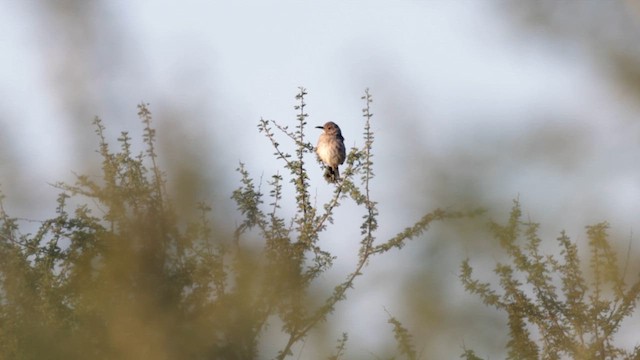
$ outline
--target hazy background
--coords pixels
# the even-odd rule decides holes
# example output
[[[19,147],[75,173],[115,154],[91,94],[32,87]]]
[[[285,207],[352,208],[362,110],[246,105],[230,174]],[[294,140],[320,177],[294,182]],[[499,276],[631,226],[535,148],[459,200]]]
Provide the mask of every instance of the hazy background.
[[[347,299],[338,308],[326,332],[330,342],[344,331],[349,332],[348,357],[383,358],[393,339],[385,308],[408,327],[426,358],[455,358],[465,345],[484,357],[500,357],[507,339],[506,319],[464,292],[457,278],[459,262],[469,255],[480,269],[490,269],[498,254],[484,227],[487,219],[504,221],[515,197],[519,197],[527,217],[542,224],[542,234],[553,240],[563,228],[576,241],[584,240],[584,226],[607,219],[623,250],[631,243],[635,264],[640,203],[640,106],[640,7],[634,1],[359,1],[355,2],[245,1],[14,1],[4,0],[0,14],[0,182],[10,214],[39,220],[53,213],[57,191],[47,184],[74,180],[73,174],[98,170],[97,143],[91,123],[96,115],[103,119],[113,143],[121,130],[128,131],[138,144],[142,128],[136,115],[136,103],[149,102],[158,128],[162,162],[180,210],[191,211],[200,199],[212,204],[219,224],[232,224],[240,218],[229,198],[239,179],[234,170],[242,160],[254,176],[266,179],[280,167],[267,140],[255,128],[261,117],[294,126],[297,86],[308,88],[309,124],[316,126],[330,120],[340,124],[348,146],[362,145],[361,95],[367,86],[373,95],[376,177],[372,187],[381,212],[378,239],[385,240],[438,206],[449,210],[487,207],[489,216],[476,222],[441,224],[406,248],[372,262]],[[335,228],[327,233],[326,246],[338,256],[335,267],[321,280],[329,286],[348,273],[355,263],[362,214],[349,202],[337,211]],[[311,175],[319,204],[329,199],[331,187],[321,179],[321,169],[313,167]],[[633,321],[624,328],[631,348],[640,325]],[[279,338],[267,336],[265,351],[285,345]],[[309,128],[312,143],[320,132]]]

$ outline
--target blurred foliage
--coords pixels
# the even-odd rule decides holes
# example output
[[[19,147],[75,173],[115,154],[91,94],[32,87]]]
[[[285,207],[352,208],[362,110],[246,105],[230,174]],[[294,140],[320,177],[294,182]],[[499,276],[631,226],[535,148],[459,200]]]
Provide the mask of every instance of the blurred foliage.
[[[491,284],[478,281],[472,277],[472,269],[469,260],[463,261],[460,277],[468,292],[478,295],[486,305],[494,307],[507,314],[510,340],[507,344],[509,359],[638,359],[640,355],[640,344],[630,351],[616,345],[616,335],[624,319],[634,312],[640,293],[640,277],[629,286],[625,282],[628,258],[621,271],[620,265],[607,233],[608,223],[601,223],[587,227],[588,243],[590,252],[589,267],[592,273],[591,277],[584,274],[578,254],[578,248],[563,231],[558,240],[561,258],[543,254],[540,248],[542,241],[538,236],[539,223],[522,222],[520,205],[516,200],[506,225],[493,223],[491,227],[494,235],[510,259],[510,264],[498,263],[494,271],[498,278],[502,293],[492,289]],[[476,359],[476,355],[470,349],[462,356],[468,359]]]
[[[269,182],[269,205],[264,207],[265,197],[242,163],[239,168],[240,186],[231,194],[243,218],[232,239],[221,236],[210,220],[211,205],[198,203],[199,216],[191,220],[176,212],[168,193],[164,174],[159,168],[152,117],[146,104],[139,105],[139,116],[144,126],[143,139],[145,150],[137,155],[132,152],[132,140],[125,131],[118,139],[119,151],[113,151],[105,137],[105,128],[99,117],[94,121],[102,160],[102,176],[78,175],[75,184],[57,183],[62,192],[58,198],[55,217],[41,222],[35,233],[22,233],[17,219],[0,210],[0,357],[10,359],[241,359],[262,358],[260,340],[269,324],[280,324],[285,341],[276,356],[279,360],[290,356],[320,323],[326,321],[338,302],[343,301],[371,258],[394,248],[402,248],[406,241],[419,235],[437,220],[470,216],[475,213],[434,211],[392,238],[379,243],[375,241],[378,210],[368,188],[373,175],[373,134],[370,127],[372,98],[367,91],[364,97],[364,147],[350,149],[343,176],[328,203],[317,207],[311,204],[306,159],[314,150],[305,137],[305,90],[301,88],[297,98],[297,125],[293,131],[272,121],[260,120],[259,129],[272,142],[276,157],[282,160],[286,175],[274,174]],[[310,293],[310,284],[332,266],[335,256],[321,247],[320,235],[332,222],[333,210],[348,199],[364,210],[356,268],[334,285],[334,290],[323,299]],[[416,359],[408,332],[393,316],[391,320],[400,353]],[[279,209],[285,199],[282,186],[287,177],[294,186],[295,214],[292,218],[283,218]],[[332,356],[329,348],[324,356],[336,359],[344,356],[348,337],[346,333],[341,337]],[[296,146],[294,155],[287,153],[276,139],[275,127]],[[251,239],[260,239],[258,247]]]
[[[552,42],[570,43],[574,49],[579,48],[590,54],[607,74],[633,96],[631,100],[635,103],[640,95],[640,49],[638,42],[640,38],[640,4],[633,0],[611,1],[565,1],[545,0],[524,2],[520,1],[502,0],[498,2],[507,13],[508,19],[515,22],[519,27],[543,34]]]

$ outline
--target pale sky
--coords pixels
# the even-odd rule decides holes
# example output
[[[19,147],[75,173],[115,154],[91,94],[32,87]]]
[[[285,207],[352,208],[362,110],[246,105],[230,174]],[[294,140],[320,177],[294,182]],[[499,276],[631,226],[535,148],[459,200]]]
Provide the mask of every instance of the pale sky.
[[[329,120],[340,124],[348,146],[362,144],[361,96],[365,88],[372,90],[377,174],[373,187],[381,212],[380,240],[393,235],[434,207],[454,209],[467,204],[459,189],[473,191],[481,205],[504,219],[514,197],[519,197],[532,220],[543,222],[543,231],[555,237],[562,228],[584,240],[583,225],[608,219],[622,235],[638,229],[637,216],[640,209],[638,146],[637,110],[578,46],[564,46],[513,25],[495,1],[325,1],[313,3],[296,1],[173,2],[169,1],[107,2],[90,18],[76,19],[80,23],[110,24],[106,36],[101,28],[88,35],[93,53],[75,51],[73,39],[84,38],[82,33],[68,40],[55,21],[45,21],[43,6],[35,1],[6,1],[0,14],[0,61],[1,67],[0,138],[13,153],[1,157],[0,182],[9,200],[55,199],[56,191],[46,184],[61,180],[72,181],[78,140],[93,142],[92,116],[102,117],[114,140],[120,130],[141,134],[135,106],[142,101],[149,102],[158,124],[183,128],[175,142],[186,149],[196,141],[206,140],[203,166],[222,173],[223,183],[205,195],[205,201],[230,203],[228,196],[237,185],[234,170],[242,160],[256,178],[269,176],[278,168],[267,140],[255,128],[260,117],[295,126],[294,97],[300,85],[308,89],[309,125],[320,125]],[[377,262],[375,258],[345,305],[334,316],[350,320],[336,332],[349,331],[352,354],[360,356],[378,343],[393,341],[391,331],[371,335],[368,329],[386,329],[386,308],[403,320],[393,282],[376,287],[377,280],[396,270],[400,276],[411,274],[424,245]],[[341,277],[352,269],[357,242],[358,226],[349,226],[350,219],[359,224],[362,212],[346,205],[337,229],[328,233],[336,242],[326,245],[339,256],[332,274]],[[462,291],[456,273],[465,250],[453,249],[450,268],[442,269],[443,277],[453,285],[449,293],[477,301]],[[84,81],[78,101],[85,101],[83,111],[73,112],[60,87],[74,88],[81,77]],[[328,185],[320,181],[313,184],[320,202],[329,196]],[[69,59],[79,62],[70,72],[58,72]],[[470,334],[460,334],[460,344],[474,344]],[[31,186],[30,194],[12,195],[23,186]],[[237,221],[239,215],[229,211],[221,217]],[[176,114],[189,113],[188,121],[177,120]],[[29,180],[15,181],[15,169]],[[451,182],[451,190],[442,189],[440,182]],[[308,132],[313,142],[319,133]],[[452,349],[440,349],[443,357]],[[427,234],[420,242],[432,241]],[[418,197],[410,189],[422,191]]]

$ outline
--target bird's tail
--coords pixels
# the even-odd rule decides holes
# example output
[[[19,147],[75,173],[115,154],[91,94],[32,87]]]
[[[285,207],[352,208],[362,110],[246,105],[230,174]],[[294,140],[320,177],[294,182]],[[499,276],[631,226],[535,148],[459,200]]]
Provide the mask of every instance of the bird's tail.
[[[324,177],[328,182],[333,183],[337,182],[340,178],[338,166],[334,167],[327,166],[325,172]]]

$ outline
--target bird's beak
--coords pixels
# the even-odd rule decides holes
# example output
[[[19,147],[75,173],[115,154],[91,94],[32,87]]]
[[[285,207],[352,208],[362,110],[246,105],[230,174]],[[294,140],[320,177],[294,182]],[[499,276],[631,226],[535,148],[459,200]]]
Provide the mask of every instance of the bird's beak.
[[[317,126],[314,128],[323,129],[324,129],[324,126]]]

